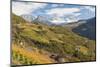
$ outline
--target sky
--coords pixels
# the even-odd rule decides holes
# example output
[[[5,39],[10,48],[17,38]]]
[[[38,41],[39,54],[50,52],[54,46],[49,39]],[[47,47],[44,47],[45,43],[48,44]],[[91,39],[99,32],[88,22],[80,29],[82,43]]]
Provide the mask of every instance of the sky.
[[[67,22],[71,22],[85,19],[89,19],[95,17],[95,6],[76,5],[68,4],[62,4],[58,3],[60,4],[54,3],[43,3],[29,2],[13,1],[12,4],[12,12],[15,14],[20,16],[21,15],[25,15],[29,14],[27,15],[38,16],[42,16],[46,17],[53,23],[63,23],[67,21]]]

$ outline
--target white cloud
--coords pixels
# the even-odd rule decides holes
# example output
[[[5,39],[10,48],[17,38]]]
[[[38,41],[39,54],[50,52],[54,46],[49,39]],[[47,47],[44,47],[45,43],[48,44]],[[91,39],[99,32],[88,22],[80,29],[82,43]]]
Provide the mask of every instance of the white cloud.
[[[57,7],[59,5],[57,4],[52,4],[51,7]]]
[[[73,22],[77,22],[79,20],[77,18],[69,19],[71,18],[66,18],[67,22],[68,23]]]
[[[64,4],[53,4],[50,6],[54,8],[55,7],[64,6]]]
[[[50,22],[57,24],[64,23],[67,21],[62,18],[58,17],[55,18],[53,18]]]
[[[28,14],[32,14],[30,13],[40,8],[44,8],[47,4],[42,3],[38,3],[26,2],[14,2],[16,1],[12,2],[12,12],[16,14],[17,15]]]
[[[77,22],[79,19],[76,17],[78,16],[82,13],[75,13],[67,15],[66,19],[67,23],[73,22]]]
[[[46,10],[46,14],[50,15],[54,15],[58,17],[62,17],[68,14],[71,14],[76,12],[80,12],[80,9],[78,8],[52,8],[54,9]]]
[[[84,6],[84,8],[89,10],[93,12],[95,12],[95,7],[93,6]]]
[[[74,17],[75,15],[76,17],[82,14],[80,13],[74,13]]]
[[[56,17],[56,19],[54,19],[53,18],[52,23],[60,24],[59,23],[69,22],[73,22],[78,21],[78,18],[77,18],[80,14],[81,16],[80,9],[78,8],[51,8],[53,9],[46,10],[46,14],[52,16]],[[65,19],[64,20],[64,18],[65,18]]]

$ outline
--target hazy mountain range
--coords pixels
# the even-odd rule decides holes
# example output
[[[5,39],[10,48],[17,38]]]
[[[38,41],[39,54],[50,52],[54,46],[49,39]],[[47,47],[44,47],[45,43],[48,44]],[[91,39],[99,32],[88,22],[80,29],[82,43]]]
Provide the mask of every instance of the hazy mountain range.
[[[44,23],[51,25],[53,24],[56,25],[61,25],[74,22],[80,21],[78,20],[76,21],[75,18],[73,18],[69,19],[70,20],[74,20],[70,22],[66,21],[68,20],[68,18],[66,20],[63,18],[58,17],[56,16],[57,17],[53,16],[52,17],[50,16],[34,16],[26,14],[27,15],[21,15],[21,17],[25,19],[25,20],[30,22],[34,21],[38,21]]]
[[[84,36],[90,39],[96,39],[95,35],[96,36],[95,32],[96,33],[95,31],[96,19],[95,17],[90,19],[82,20],[75,21],[71,22],[70,23],[66,21],[67,22],[63,22],[63,19],[62,22],[59,18],[51,17],[53,18],[49,18],[46,16],[39,16],[35,17],[37,16],[27,15],[21,15],[21,17],[28,21],[32,23],[32,22],[36,21],[35,22],[45,23],[43,24],[52,25],[59,25],[68,27],[73,28],[72,31],[82,36]],[[54,21],[56,22],[53,22]],[[57,24],[57,22],[58,22],[58,23]],[[59,22],[60,22],[60,23],[59,24]]]

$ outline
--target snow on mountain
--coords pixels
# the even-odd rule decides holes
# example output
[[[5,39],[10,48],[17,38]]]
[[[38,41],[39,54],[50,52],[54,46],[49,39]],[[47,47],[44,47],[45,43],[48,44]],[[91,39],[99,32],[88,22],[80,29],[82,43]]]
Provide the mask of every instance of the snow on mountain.
[[[55,24],[56,25],[60,25],[74,22],[78,22],[79,21],[75,18],[71,18],[73,17],[69,18],[71,17],[64,18],[52,16],[53,17],[47,16],[40,16],[42,15],[38,16],[26,15],[21,15],[21,17],[25,19],[25,20],[30,22],[35,21],[42,22],[40,23],[45,23],[49,25]]]
[[[66,20],[62,19],[64,18],[59,18],[55,17],[57,18],[52,18],[50,21],[51,23],[56,24],[66,23]]]
[[[37,17],[30,15],[21,15],[21,17],[27,21],[31,22]]]

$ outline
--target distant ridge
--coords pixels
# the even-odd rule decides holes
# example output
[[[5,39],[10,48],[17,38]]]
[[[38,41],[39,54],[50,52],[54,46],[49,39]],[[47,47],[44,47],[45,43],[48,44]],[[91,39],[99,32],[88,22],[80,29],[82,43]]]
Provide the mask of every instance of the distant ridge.
[[[96,17],[89,19],[86,21],[87,22],[73,29],[73,33],[74,32],[80,35],[88,38],[91,39],[95,40],[96,38]]]

